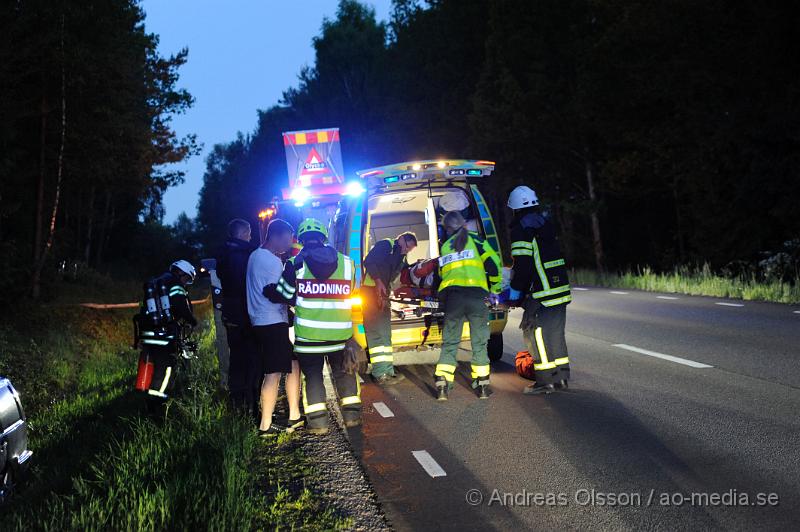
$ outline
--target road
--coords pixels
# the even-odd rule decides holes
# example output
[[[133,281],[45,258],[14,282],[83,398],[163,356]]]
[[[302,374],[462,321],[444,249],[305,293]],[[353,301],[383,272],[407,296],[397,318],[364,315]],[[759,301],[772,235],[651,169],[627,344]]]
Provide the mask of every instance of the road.
[[[469,386],[469,364],[460,364],[455,390],[446,404],[432,399],[433,365],[400,367],[408,380],[387,391],[367,382],[362,389],[366,422],[361,430],[349,430],[350,439],[392,524],[400,530],[628,529],[796,529],[800,519],[800,314],[797,307],[665,294],[586,288],[574,292],[574,302],[569,306],[567,332],[573,378],[569,390],[546,396],[525,396],[520,393],[527,382],[513,371],[514,354],[523,348],[518,311],[513,311],[506,330],[504,359],[493,365],[492,382],[495,393],[486,401],[477,400]],[[752,502],[763,492],[765,506],[744,506],[744,496]]]

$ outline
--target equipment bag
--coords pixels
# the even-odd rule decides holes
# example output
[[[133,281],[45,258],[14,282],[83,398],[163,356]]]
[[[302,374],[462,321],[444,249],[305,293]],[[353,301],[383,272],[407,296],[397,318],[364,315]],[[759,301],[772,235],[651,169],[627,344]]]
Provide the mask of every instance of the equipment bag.
[[[516,372],[522,377],[531,380],[535,380],[534,363],[534,359],[528,351],[521,351],[517,353],[515,360]]]

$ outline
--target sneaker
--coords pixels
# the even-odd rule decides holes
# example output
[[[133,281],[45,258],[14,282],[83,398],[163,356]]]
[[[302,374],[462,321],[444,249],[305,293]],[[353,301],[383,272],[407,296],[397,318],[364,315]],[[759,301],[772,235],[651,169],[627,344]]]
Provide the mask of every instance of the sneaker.
[[[554,385],[550,384],[533,384],[525,387],[522,393],[528,395],[532,395],[549,394],[556,390],[555,389]]]
[[[297,430],[302,429],[305,425],[305,420],[302,416],[295,420],[289,419],[286,429],[286,433],[292,433]]]
[[[437,401],[448,401],[448,383],[444,377],[437,376],[435,379],[435,384],[437,391]]]
[[[258,432],[260,437],[264,438],[268,438],[279,435],[280,433],[287,432],[287,428],[274,422],[272,422],[269,428],[265,430],[259,429]]]
[[[377,377],[372,377],[375,383],[381,386],[392,386],[397,384],[405,380],[405,376],[401,374],[385,374]]]

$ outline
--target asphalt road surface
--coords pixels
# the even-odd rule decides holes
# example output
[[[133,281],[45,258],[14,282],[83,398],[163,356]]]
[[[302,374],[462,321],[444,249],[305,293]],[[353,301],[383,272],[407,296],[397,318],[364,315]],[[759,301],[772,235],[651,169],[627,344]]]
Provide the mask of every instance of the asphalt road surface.
[[[349,437],[393,526],[398,530],[689,529],[798,529],[800,516],[800,309],[791,306],[685,296],[592,288],[574,291],[575,300],[568,308],[567,336],[572,373],[569,390],[545,396],[525,396],[520,392],[528,382],[516,375],[513,365],[514,353],[524,348],[519,328],[520,311],[513,311],[506,330],[504,360],[493,365],[491,399],[479,401],[469,387],[469,364],[460,363],[455,389],[447,403],[433,400],[433,365],[401,366],[408,380],[387,391],[367,382],[362,389],[365,422],[362,430],[350,430]]]

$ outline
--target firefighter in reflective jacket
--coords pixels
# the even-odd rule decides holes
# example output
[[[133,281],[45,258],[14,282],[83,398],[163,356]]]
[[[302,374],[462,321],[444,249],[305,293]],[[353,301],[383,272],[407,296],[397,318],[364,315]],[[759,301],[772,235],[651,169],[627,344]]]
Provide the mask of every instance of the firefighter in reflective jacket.
[[[323,380],[323,367],[327,358],[340,403],[343,420],[347,427],[361,425],[361,409],[360,388],[355,371],[345,368],[344,357],[345,344],[352,336],[352,293],[355,287],[355,274],[353,261],[326,244],[327,230],[321,222],[313,219],[305,219],[300,225],[297,232],[298,238],[303,247],[297,256],[287,262],[283,274],[274,290],[286,300],[294,302],[295,317],[294,321],[295,349],[304,379],[303,400],[307,431],[316,434],[327,434],[329,421],[326,402],[326,393]]]
[[[570,373],[568,353],[565,337],[566,305],[572,300],[565,262],[562,255],[554,225],[541,213],[536,193],[527,186],[518,186],[510,193],[508,205],[514,212],[510,233],[512,243],[511,254],[514,259],[510,293],[511,306],[522,304],[524,312],[520,327],[529,351],[534,357],[535,383],[526,387],[523,393],[528,394],[550,393],[558,388],[566,388]]]
[[[469,324],[472,353],[471,370],[472,386],[482,400],[488,398],[491,392],[489,386],[490,363],[487,351],[487,344],[490,335],[489,324],[489,311],[485,301],[486,297],[496,298],[501,289],[501,262],[495,250],[486,242],[480,239],[477,234],[468,232],[464,226],[466,222],[460,213],[453,211],[445,215],[443,225],[448,238],[441,247],[439,261],[441,280],[439,287],[439,300],[444,312],[441,354],[435,370],[435,383],[438,400],[448,400],[448,391],[452,389],[457,362],[456,356],[465,319]]]
[[[191,284],[197,275],[195,269],[188,261],[180,260],[172,264],[169,271],[156,278],[153,282],[155,286],[164,286],[168,295],[170,319],[159,331],[145,329],[139,332],[143,349],[142,357],[152,364],[152,375],[146,388],[149,396],[165,400],[173,386],[173,375],[178,353],[178,336],[184,323],[193,327],[197,325],[197,321],[193,315],[192,306],[185,286]]]

